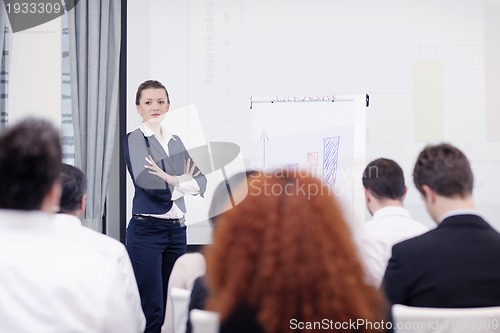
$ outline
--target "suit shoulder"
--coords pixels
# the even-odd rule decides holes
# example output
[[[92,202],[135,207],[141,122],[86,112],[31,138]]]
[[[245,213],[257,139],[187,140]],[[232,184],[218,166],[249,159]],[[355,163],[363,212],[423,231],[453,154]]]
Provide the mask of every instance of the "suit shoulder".
[[[407,239],[395,244],[393,247],[393,252],[400,253],[406,253],[407,251],[414,254],[416,250],[423,250],[431,248],[436,245],[435,239],[439,232],[435,229],[431,230],[423,233],[417,236]]]
[[[123,143],[126,145],[135,144],[133,143],[142,142],[140,143],[144,142],[144,136],[141,130],[137,128],[137,129],[134,130],[126,134],[123,139]]]
[[[133,131],[128,133],[127,134],[124,138],[124,147],[130,149],[142,148],[146,147],[146,140],[144,135],[140,129],[137,129]]]
[[[126,134],[126,138],[131,139],[139,138],[143,139],[144,138],[144,134],[142,132],[139,128],[136,129]]]

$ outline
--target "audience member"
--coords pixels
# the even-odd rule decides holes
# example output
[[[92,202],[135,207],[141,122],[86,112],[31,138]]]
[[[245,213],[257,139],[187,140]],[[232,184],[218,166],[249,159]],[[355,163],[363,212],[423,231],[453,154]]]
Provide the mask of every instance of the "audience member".
[[[409,212],[405,209],[403,204],[407,190],[402,169],[395,161],[384,158],[379,158],[369,163],[363,173],[362,180],[365,191],[365,197],[367,208],[374,218],[367,223],[363,224],[357,233],[356,238],[365,267],[368,282],[379,288],[381,284],[391,253],[392,246],[406,239],[414,237],[429,230],[426,226],[410,218]]]
[[[279,332],[335,330],[334,324],[350,323],[354,318],[379,324],[386,319],[386,308],[382,295],[364,281],[362,265],[358,257],[349,229],[335,200],[319,180],[302,174],[298,171],[288,170],[251,177],[248,186],[248,195],[239,205],[220,216],[215,227],[213,244],[207,248],[207,283],[211,292],[207,302],[207,309],[218,312],[221,317],[221,332],[258,332],[275,333]],[[355,327],[343,326],[345,332],[378,332],[374,328],[359,324]]]
[[[138,332],[120,282],[119,272],[94,251],[90,251],[78,243],[66,238],[55,230],[51,215],[58,211],[61,190],[58,180],[61,164],[61,145],[58,131],[47,121],[29,118],[0,132],[0,254],[0,331],[12,333],[21,332]]]
[[[142,310],[140,297],[132,265],[125,246],[117,240],[103,234],[82,226],[81,219],[84,215],[85,209],[87,185],[87,180],[85,174],[79,169],[67,164],[62,164],[62,169],[59,178],[61,184],[62,190],[59,213],[54,216],[54,223],[60,232],[64,233],[64,237],[81,243],[90,251],[96,251],[112,265],[117,267],[122,277],[124,286],[123,290],[127,299],[127,304],[131,309],[134,316],[130,319],[134,320],[134,326],[137,332],[143,332],[146,323],[145,317]]]
[[[185,289],[192,290],[189,312],[192,308],[204,309],[204,302],[208,294],[204,281],[205,267],[205,259],[202,253],[195,252],[185,254],[177,259],[172,271],[168,284],[170,293],[171,288],[175,287]],[[244,198],[240,197],[234,197],[231,189],[236,187],[246,181],[246,177],[252,175],[255,171],[249,171],[245,173],[238,173],[220,183],[216,188],[213,194],[211,203],[208,214],[209,216],[208,220],[213,229],[218,216],[240,202]],[[162,327],[162,333],[173,333],[174,329],[172,303],[170,296],[167,301],[165,321]],[[191,325],[188,319],[186,333],[191,333]]]
[[[496,231],[476,211],[472,194],[473,186],[473,175],[467,158],[460,150],[448,143],[426,146],[419,155],[414,168],[413,175],[415,185],[422,195],[427,211],[437,224],[436,228],[424,234],[394,245],[383,282],[389,302],[413,306],[451,308],[500,306],[500,267],[497,262],[500,255],[500,234]]]

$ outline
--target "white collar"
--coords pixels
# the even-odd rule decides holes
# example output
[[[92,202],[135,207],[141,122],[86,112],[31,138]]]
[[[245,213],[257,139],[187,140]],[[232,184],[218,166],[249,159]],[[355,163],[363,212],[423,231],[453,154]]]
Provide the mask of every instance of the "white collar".
[[[155,135],[155,134],[143,121],[139,127],[139,128],[146,137],[150,137]],[[175,138],[172,133],[167,130],[164,126],[161,126],[162,138],[168,142],[168,140],[169,142],[172,138],[175,142]]]
[[[33,227],[40,228],[44,228],[51,224],[50,219],[52,215],[46,212],[39,210],[29,210],[31,211],[24,210],[4,209],[0,209],[0,225],[12,227],[17,228],[29,228]]]
[[[453,210],[449,211],[440,217],[439,221],[440,223],[445,219],[452,216],[461,215],[475,215],[480,216],[479,212],[477,210],[473,209],[460,209],[456,210]]]
[[[74,226],[79,225],[77,226],[82,226],[82,224],[81,220],[77,217],[73,215],[69,214],[62,213],[58,213],[53,216],[53,220],[57,222],[58,223],[62,223]]]
[[[379,218],[387,216],[395,216],[393,215],[399,216],[410,217],[409,213],[404,207],[398,206],[387,206],[381,208],[374,212],[373,217],[373,219]]]

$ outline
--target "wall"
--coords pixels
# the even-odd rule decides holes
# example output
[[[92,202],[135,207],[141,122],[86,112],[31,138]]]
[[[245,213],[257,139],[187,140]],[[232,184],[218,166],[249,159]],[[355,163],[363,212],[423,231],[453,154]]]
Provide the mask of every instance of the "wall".
[[[10,62],[8,111],[9,109],[9,123],[13,123],[27,116],[35,116],[49,118],[57,127],[61,126],[61,19],[57,18],[42,25],[16,33],[11,33],[9,60]]]
[[[250,96],[346,94],[351,93],[366,93],[370,95],[370,106],[367,112],[367,161],[382,156],[397,160],[404,169],[409,187],[406,204],[413,216],[430,226],[434,225],[411,181],[412,168],[418,152],[428,143],[448,141],[462,149],[471,161],[476,180],[475,196],[478,207],[496,227],[500,227],[500,221],[496,221],[496,210],[500,203],[496,193],[500,183],[500,121],[496,97],[500,87],[500,27],[500,0],[408,0],[303,1],[195,0],[185,1],[129,0],[128,70],[129,82],[128,100],[133,103],[133,92],[142,78],[154,77],[165,83],[171,94],[173,108],[195,104],[198,110],[208,141],[230,141],[240,144],[247,153],[250,140]],[[137,123],[134,108],[130,105],[129,118]],[[282,122],[297,121],[301,119],[287,119]]]

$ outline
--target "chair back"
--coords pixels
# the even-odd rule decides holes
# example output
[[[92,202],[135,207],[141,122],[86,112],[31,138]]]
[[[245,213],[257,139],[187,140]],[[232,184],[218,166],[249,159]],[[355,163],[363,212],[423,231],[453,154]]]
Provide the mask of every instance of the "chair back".
[[[396,304],[392,308],[393,321],[395,333],[481,333],[485,332],[492,333],[500,333],[500,306],[495,307],[465,308],[434,308],[414,307]]]
[[[192,327],[192,333],[218,333],[219,331],[220,320],[218,314],[214,312],[204,310],[194,309],[190,311],[190,319]]]
[[[173,324],[174,329],[174,333],[186,333],[186,328],[188,316],[191,291],[190,290],[173,287],[170,291],[170,297],[172,302]]]

